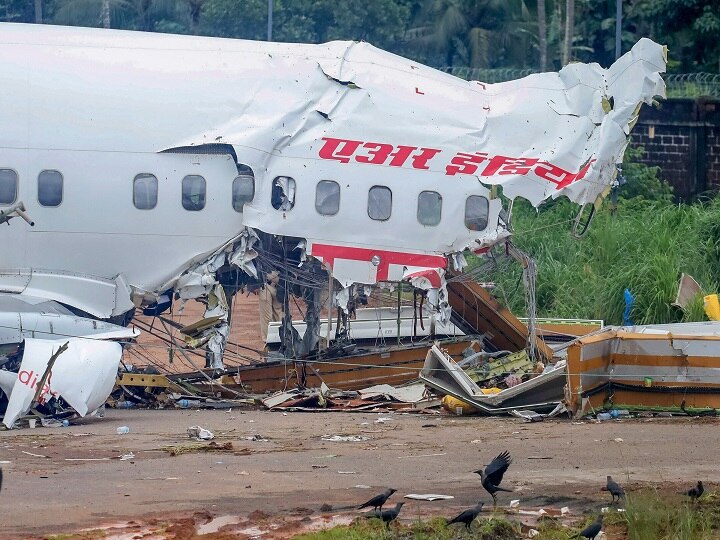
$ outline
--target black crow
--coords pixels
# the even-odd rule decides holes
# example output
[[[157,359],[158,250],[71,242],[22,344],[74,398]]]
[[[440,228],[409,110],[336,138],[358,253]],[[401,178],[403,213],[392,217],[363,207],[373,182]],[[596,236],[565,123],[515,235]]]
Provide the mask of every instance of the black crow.
[[[484,470],[480,469],[473,471],[481,476],[481,481],[484,488],[492,497],[496,506],[496,492],[500,491],[507,492],[511,492],[512,490],[499,487],[504,474],[512,463],[512,459],[507,451],[505,451],[497,456]]]
[[[455,523],[463,523],[469,532],[471,525],[480,513],[484,504],[483,502],[479,502],[478,504],[471,508],[465,510],[451,520],[448,521],[447,525]]]
[[[612,499],[611,504],[617,501],[619,503],[620,499],[625,497],[625,493],[622,487],[618,483],[614,481],[610,475],[607,475],[607,490],[612,494]]]
[[[376,511],[379,507],[382,511],[382,507],[391,495],[396,492],[396,489],[388,488],[381,494],[375,496],[360,506],[359,509],[367,507],[373,507]]]
[[[704,487],[702,481],[698,481],[696,486],[688,490],[684,494],[690,497],[694,501],[698,499],[703,495],[704,491]],[[0,477],[1,479],[1,474]]]
[[[599,514],[595,521],[589,525],[584,529],[572,537],[570,538],[577,538],[582,537],[591,540],[595,539],[600,532],[602,528],[602,524],[603,518],[602,514]]]
[[[389,528],[390,523],[397,518],[403,505],[406,503],[399,501],[393,509],[381,511],[377,516],[385,523],[386,528]]]

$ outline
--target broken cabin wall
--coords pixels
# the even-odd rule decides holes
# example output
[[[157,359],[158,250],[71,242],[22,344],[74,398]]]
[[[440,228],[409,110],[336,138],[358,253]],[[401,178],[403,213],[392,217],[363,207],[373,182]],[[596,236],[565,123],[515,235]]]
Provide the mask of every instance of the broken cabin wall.
[[[686,99],[673,98],[662,102],[658,108],[644,107],[632,135],[633,144],[644,148],[645,154],[640,161],[651,166],[659,166],[661,170],[661,177],[673,186],[676,198],[680,201],[691,201],[706,193],[717,194],[720,190],[720,100],[708,98]]]
[[[713,335],[684,335],[669,333],[639,333],[632,331],[610,329],[577,341],[568,347],[566,397],[571,410],[586,413],[605,408],[672,409],[703,409],[720,407],[720,337]],[[616,386],[610,388],[600,388],[610,381]],[[589,398],[583,411],[583,395]]]

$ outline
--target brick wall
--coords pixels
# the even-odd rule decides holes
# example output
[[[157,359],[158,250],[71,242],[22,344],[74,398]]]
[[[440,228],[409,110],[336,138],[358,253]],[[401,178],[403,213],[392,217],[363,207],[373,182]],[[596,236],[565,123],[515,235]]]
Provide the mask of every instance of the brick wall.
[[[690,201],[703,194],[717,194],[720,189],[720,100],[700,99],[670,99],[662,102],[659,108],[643,106],[639,120],[632,132],[632,145],[642,145],[645,150],[644,163],[660,166],[661,170],[660,176],[674,187],[677,200]]]

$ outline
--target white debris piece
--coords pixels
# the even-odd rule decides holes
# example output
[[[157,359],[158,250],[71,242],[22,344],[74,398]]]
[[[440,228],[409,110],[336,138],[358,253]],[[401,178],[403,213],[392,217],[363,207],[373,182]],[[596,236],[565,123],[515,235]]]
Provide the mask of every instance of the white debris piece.
[[[338,435],[334,435],[332,436],[324,436],[321,438],[323,441],[338,442],[359,442],[364,441],[369,439],[369,437],[365,436],[352,435],[348,436]]]
[[[200,426],[192,426],[187,429],[187,433],[190,438],[194,438],[198,440],[210,440],[214,438],[214,434],[210,431]]]
[[[8,396],[8,403],[3,422],[9,429],[18,418],[28,411],[36,394],[37,387],[47,369],[50,358],[64,343],[68,342],[68,348],[58,356],[38,397],[39,402],[45,402],[54,397],[61,397],[81,416],[95,410],[106,401],[114,385],[122,352],[120,344],[113,342],[81,338],[71,338],[60,340],[45,340],[25,338],[23,357],[18,374],[13,374],[15,381],[9,394],[6,389],[8,377],[4,372],[0,383]]]
[[[418,494],[412,493],[404,496],[404,498],[416,500],[434,501],[437,500],[447,500],[454,499],[454,496],[438,494]]]

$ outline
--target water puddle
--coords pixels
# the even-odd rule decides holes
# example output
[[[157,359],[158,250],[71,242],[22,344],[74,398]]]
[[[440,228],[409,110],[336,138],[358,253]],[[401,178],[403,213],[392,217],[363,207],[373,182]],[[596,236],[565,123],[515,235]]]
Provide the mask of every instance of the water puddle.
[[[242,520],[239,516],[226,515],[224,516],[219,516],[214,518],[206,524],[197,525],[196,531],[197,535],[204,535],[218,532],[220,528],[229,525],[239,524]]]

